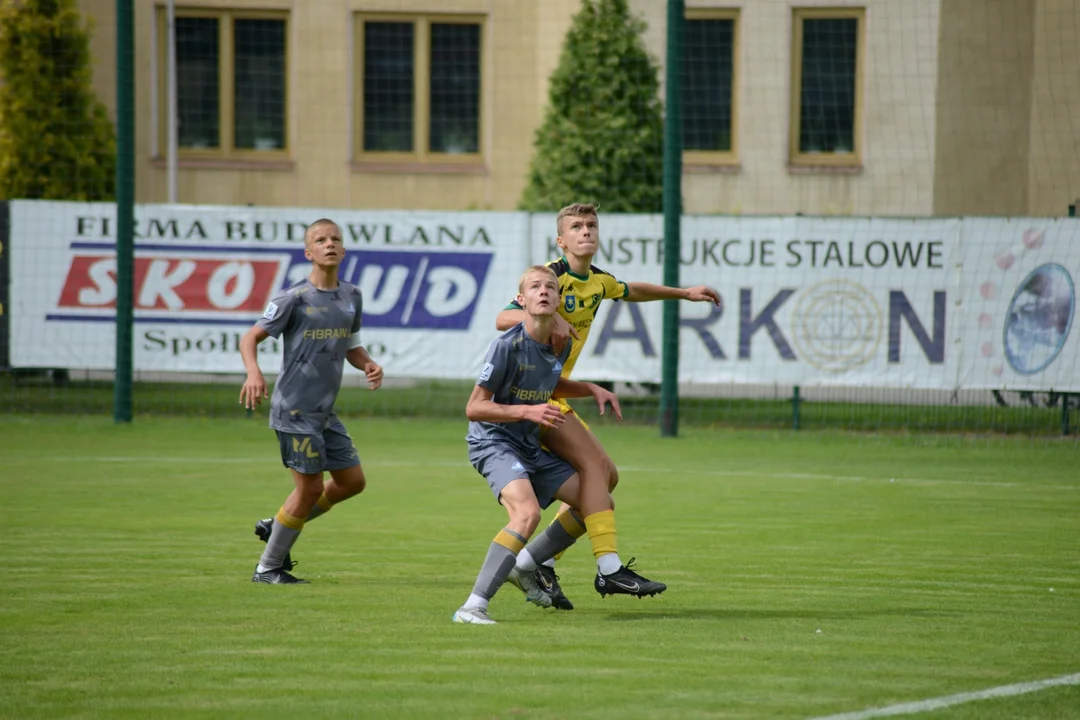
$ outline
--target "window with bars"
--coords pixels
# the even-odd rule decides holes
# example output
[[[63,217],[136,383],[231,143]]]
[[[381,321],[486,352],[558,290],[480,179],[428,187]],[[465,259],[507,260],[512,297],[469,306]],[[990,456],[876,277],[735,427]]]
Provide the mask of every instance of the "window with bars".
[[[178,149],[184,155],[235,157],[281,156],[287,148],[287,15],[276,13],[177,9],[175,21],[176,71],[176,102]],[[167,54],[167,29],[164,8],[158,16],[159,114],[159,145],[164,156],[168,109]]]
[[[481,128],[482,54],[483,18],[468,16],[358,16],[356,21],[357,69],[356,113],[357,121],[357,156],[363,159],[403,161],[472,161],[480,156]]]
[[[793,62],[790,153],[792,165],[822,165],[855,166],[861,163],[861,65],[863,53],[863,29],[865,10],[858,8],[838,9],[793,9]]]
[[[738,10],[689,10],[685,19],[682,70],[682,122],[684,161],[688,164],[730,163],[736,161],[736,134],[737,40]]]

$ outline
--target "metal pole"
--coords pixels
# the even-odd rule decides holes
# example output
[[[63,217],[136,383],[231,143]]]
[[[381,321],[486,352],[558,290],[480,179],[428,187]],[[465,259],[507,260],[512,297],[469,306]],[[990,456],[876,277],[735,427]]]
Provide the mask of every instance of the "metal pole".
[[[119,423],[132,421],[133,293],[134,179],[134,107],[133,52],[134,48],[132,0],[116,0],[116,62],[117,84],[116,139],[117,160],[116,171],[116,251],[117,273],[115,377],[114,394],[114,421]]]
[[[166,38],[167,48],[167,189],[167,202],[174,205],[177,201],[177,167],[178,133],[176,69],[175,0],[168,0],[166,11],[167,34]]]
[[[801,409],[800,386],[795,385],[793,388],[792,404],[793,414],[793,430],[799,430],[801,422]]]
[[[681,200],[682,152],[681,123],[681,83],[684,7],[684,0],[667,0],[667,46],[665,76],[665,109],[663,179],[664,247],[663,279],[665,285],[676,287],[680,285],[681,230],[680,226],[682,210]],[[673,437],[678,435],[679,300],[664,300],[663,305],[662,376],[660,407],[660,430],[662,436]]]

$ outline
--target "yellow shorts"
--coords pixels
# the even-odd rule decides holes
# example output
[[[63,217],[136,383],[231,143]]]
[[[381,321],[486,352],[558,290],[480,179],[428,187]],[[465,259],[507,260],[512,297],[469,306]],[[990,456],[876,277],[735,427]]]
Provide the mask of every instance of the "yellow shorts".
[[[578,419],[586,430],[591,430],[580,415],[575,413],[575,412],[565,399],[559,398],[548,400],[548,403],[559,408],[562,414],[565,415],[573,413],[576,414]]]

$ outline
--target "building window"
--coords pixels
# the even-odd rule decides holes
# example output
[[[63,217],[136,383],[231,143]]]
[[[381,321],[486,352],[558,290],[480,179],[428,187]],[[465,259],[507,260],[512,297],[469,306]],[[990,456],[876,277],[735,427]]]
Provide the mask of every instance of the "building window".
[[[861,163],[862,83],[863,33],[865,10],[858,8],[838,9],[794,9],[793,14],[793,33],[790,156],[793,165],[821,165],[856,166]]]
[[[362,160],[475,162],[480,158],[483,20],[473,16],[380,16],[357,15],[357,32],[356,153]]]
[[[682,124],[684,160],[687,164],[720,164],[736,162],[736,142],[737,36],[738,10],[690,9],[685,19],[682,76]]]
[[[287,15],[280,13],[177,9],[175,23],[176,51],[176,98],[178,147],[183,156],[232,157],[242,159],[265,156],[280,157],[287,148],[287,89],[286,76],[287,54]],[[158,16],[159,118],[159,136],[164,142],[167,130],[167,30],[164,9],[160,9]]]

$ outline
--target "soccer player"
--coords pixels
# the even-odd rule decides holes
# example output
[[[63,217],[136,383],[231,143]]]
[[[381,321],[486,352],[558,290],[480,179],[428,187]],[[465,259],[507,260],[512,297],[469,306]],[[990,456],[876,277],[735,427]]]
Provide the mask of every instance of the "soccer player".
[[[240,393],[240,403],[253,410],[267,394],[267,385],[257,361],[257,345],[268,337],[284,337],[284,356],[271,401],[270,426],[276,431],[283,463],[291,472],[295,487],[275,516],[256,523],[256,535],[267,543],[251,581],[272,584],[306,583],[292,574],[291,549],[306,524],[330,510],[335,505],[365,490],[366,480],[357,450],[333,408],[340,389],[344,360],[364,372],[370,390],[380,388],[384,372],[361,344],[359,333],[362,322],[362,297],[359,287],[338,279],[338,270],[345,253],[341,230],[333,220],[320,219],[308,226],[304,238],[304,256],[313,263],[309,277],[279,294],[269,303],[261,319],[242,337],[239,348],[248,375]],[[324,482],[323,471],[329,471],[330,479]]]
[[[494,537],[468,600],[452,615],[455,623],[494,625],[488,614],[489,601],[506,580],[518,586],[535,605],[550,606],[551,598],[536,585],[533,573],[515,573],[515,561],[539,522],[541,510],[557,498],[570,506],[567,520],[589,535],[597,562],[596,589],[603,594],[653,595],[666,590],[666,585],[642,577],[621,563],[617,550],[615,518],[605,478],[599,478],[598,488],[587,489],[572,465],[540,447],[539,428],[554,428],[566,420],[559,408],[547,402],[552,396],[594,397],[602,413],[609,402],[620,416],[616,395],[596,385],[571,381],[560,374],[572,351],[569,343],[557,355],[549,344],[559,302],[559,288],[556,274],[546,266],[533,266],[520,279],[517,300],[526,318],[493,341],[465,410],[470,422],[467,437],[470,463],[487,479],[490,489],[509,514],[508,524]]]
[[[599,248],[599,225],[596,205],[575,202],[561,209],[557,216],[557,244],[565,255],[548,263],[558,278],[561,300],[552,331],[552,343],[557,352],[569,343],[572,349],[562,371],[563,377],[569,378],[584,345],[602,300],[607,299],[641,302],[670,299],[680,299],[721,305],[722,299],[714,289],[704,286],[678,288],[639,282],[623,282],[593,265],[592,261]],[[605,476],[611,491],[618,484],[618,475],[616,467],[596,437],[565,400],[554,400],[565,417],[565,422],[543,430],[543,444],[555,454],[569,462],[587,479],[596,474]],[[536,580],[551,597],[556,608],[569,610],[574,606],[562,591],[555,573],[555,558],[537,567]],[[520,303],[515,300],[498,314],[496,329],[505,330],[523,321],[526,314]],[[526,554],[517,567],[523,569],[532,564]],[[565,541],[555,522],[546,533],[559,535]],[[543,534],[533,542],[542,541]]]

